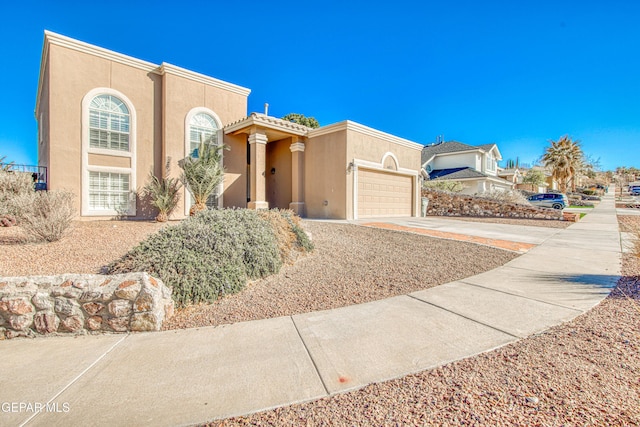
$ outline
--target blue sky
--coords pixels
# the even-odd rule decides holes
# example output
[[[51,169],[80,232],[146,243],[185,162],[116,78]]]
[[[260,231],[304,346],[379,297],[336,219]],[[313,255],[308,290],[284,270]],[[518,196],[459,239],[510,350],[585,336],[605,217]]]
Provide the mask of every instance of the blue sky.
[[[439,136],[473,145],[497,142],[504,157],[531,163],[541,156],[549,140],[567,134],[581,141],[584,151],[610,170],[620,165],[640,167],[640,24],[640,1],[580,1],[349,1],[296,2],[240,1],[143,2],[114,0],[108,2],[7,0],[0,5],[0,84],[3,92],[0,107],[0,154],[19,163],[36,164],[37,125],[33,116],[44,29],[158,64],[163,61],[250,88],[249,111],[263,111],[264,102],[270,103],[270,115],[282,116],[292,111],[315,117],[324,125],[347,119],[427,145]]]

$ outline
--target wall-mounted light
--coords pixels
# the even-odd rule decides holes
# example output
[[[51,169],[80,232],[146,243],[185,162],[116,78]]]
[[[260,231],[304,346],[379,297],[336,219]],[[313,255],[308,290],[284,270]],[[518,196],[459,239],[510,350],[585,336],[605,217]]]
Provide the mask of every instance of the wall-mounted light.
[[[271,173],[273,176],[276,172],[276,170],[274,166],[272,169],[271,167]]]
[[[352,160],[348,165],[347,169],[347,173],[350,174],[353,170],[355,166],[354,162]]]

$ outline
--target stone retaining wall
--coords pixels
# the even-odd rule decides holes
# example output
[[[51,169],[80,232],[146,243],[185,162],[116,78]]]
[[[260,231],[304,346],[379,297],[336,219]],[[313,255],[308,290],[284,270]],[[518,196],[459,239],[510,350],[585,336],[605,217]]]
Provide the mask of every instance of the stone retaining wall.
[[[72,275],[16,277],[0,277],[0,339],[39,334],[65,333],[78,334],[103,331],[114,332],[141,331],[159,331],[164,320],[172,316],[174,307],[170,290],[161,281],[150,276],[146,273],[130,273],[117,275]]]
[[[422,196],[428,198],[429,202],[427,210],[427,215],[432,216],[461,216],[484,217],[523,218],[534,219],[563,220],[562,210],[534,207],[535,206],[500,202],[468,195],[454,194],[430,189],[422,191]]]

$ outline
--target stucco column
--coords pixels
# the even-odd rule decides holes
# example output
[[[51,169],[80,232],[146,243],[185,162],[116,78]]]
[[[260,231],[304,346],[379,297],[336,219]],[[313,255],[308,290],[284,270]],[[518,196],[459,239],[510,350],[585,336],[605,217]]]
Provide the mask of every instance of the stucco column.
[[[304,216],[304,210],[305,206],[304,197],[304,157],[305,143],[296,140],[289,146],[292,154],[292,177],[291,186],[292,201],[289,205],[289,208],[295,212],[298,216]]]
[[[266,201],[266,180],[265,176],[266,162],[266,152],[267,136],[262,133],[255,132],[249,135],[250,157],[250,201],[247,208],[254,209],[268,209],[269,207]]]

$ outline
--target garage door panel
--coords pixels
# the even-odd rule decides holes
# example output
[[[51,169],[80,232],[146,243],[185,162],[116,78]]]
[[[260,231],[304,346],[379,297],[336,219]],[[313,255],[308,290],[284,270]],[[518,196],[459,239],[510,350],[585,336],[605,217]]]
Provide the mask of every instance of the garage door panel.
[[[411,216],[412,212],[412,198],[413,178],[408,176],[364,169],[359,169],[358,174],[358,218],[384,217],[403,216]]]

